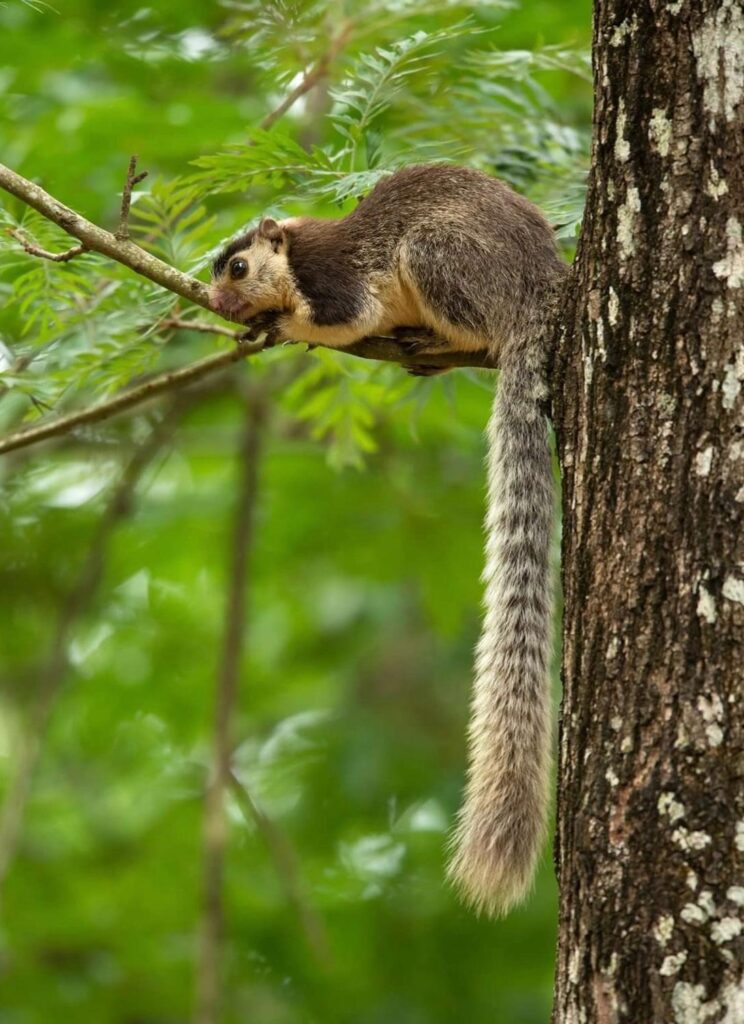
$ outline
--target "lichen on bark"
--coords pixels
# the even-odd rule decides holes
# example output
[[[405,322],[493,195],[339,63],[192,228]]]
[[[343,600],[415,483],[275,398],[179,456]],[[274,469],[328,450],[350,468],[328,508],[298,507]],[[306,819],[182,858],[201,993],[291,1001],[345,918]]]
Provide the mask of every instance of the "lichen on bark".
[[[556,863],[562,892],[553,1024],[742,1024],[744,1020],[744,717],[741,706],[744,653],[744,255],[740,221],[744,200],[744,12],[734,0],[596,0],[594,36],[595,96],[594,140],[587,206],[577,258],[556,334],[557,353],[552,367],[553,411],[563,477],[564,693],[561,727]]]

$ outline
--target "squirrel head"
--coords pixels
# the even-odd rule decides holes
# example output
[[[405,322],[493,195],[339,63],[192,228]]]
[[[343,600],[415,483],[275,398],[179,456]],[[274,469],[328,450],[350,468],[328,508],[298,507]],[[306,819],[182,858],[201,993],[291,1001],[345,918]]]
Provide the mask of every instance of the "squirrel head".
[[[212,279],[209,289],[209,299],[213,309],[229,319],[243,323],[267,309],[283,309],[291,306],[291,296],[296,287],[288,263],[289,240],[285,226],[272,219],[264,218],[256,228],[230,242],[215,260],[212,267]]]

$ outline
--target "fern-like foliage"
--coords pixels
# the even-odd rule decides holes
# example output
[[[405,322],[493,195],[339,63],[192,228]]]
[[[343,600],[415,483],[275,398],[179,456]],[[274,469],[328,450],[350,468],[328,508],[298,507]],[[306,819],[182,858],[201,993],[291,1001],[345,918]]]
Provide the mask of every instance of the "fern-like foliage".
[[[224,0],[218,28],[164,31],[149,8],[120,23],[125,53],[143,67],[201,60],[242,70],[239,80],[225,79],[231,112],[216,146],[193,149],[193,165],[178,176],[152,176],[136,191],[130,216],[135,241],[175,266],[199,275],[227,239],[263,214],[341,216],[382,177],[404,163],[447,160],[470,163],[502,177],[540,203],[567,244],[572,245],[581,217],[588,145],[587,120],[575,115],[583,102],[588,107],[590,68],[587,53],[563,46],[499,49],[499,27],[513,5],[509,0],[484,7],[460,0],[397,0],[367,4],[350,0],[341,11],[315,0]],[[30,240],[52,251],[69,247],[69,239],[56,227],[11,203],[0,203],[0,410],[12,408],[12,418],[32,418],[111,394],[166,361],[176,364],[226,341],[163,330],[161,324],[175,309],[187,316],[174,297],[97,255],[87,254],[60,265],[28,257],[6,231],[20,228]],[[427,384],[413,384],[397,370],[353,364],[336,354],[319,351],[284,398],[285,405],[327,449],[334,465],[358,465],[375,446],[375,428],[387,408],[413,393],[426,394]],[[256,125],[317,66],[340,33],[344,39],[326,73],[269,131]],[[186,115],[178,108],[162,111],[176,126]],[[152,156],[169,143],[166,133],[153,143]],[[118,199],[112,189],[108,205],[113,217]],[[561,101],[553,90],[561,82]]]

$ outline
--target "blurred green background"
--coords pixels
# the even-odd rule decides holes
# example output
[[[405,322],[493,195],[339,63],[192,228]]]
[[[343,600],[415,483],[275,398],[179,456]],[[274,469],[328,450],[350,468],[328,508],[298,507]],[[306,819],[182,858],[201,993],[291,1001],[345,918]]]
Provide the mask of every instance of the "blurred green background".
[[[486,424],[495,375],[470,370],[416,382],[395,367],[294,348],[263,354],[169,401],[1,458],[0,620],[0,1023],[169,1024],[193,1019],[203,915],[203,818],[243,461],[240,442],[257,403],[264,409],[236,710],[231,721],[236,785],[226,796],[228,832],[222,885],[224,936],[220,1021],[378,1024],[530,1024],[549,1020],[557,905],[548,849],[532,899],[504,921],[477,920],[443,882],[446,839],[462,790],[472,650],[478,634]],[[263,211],[340,216],[386,169],[415,160],[454,159],[491,170],[543,204],[570,255],[582,204],[590,118],[590,2],[352,4],[163,1],[152,6],[64,0],[48,5],[8,0],[0,5],[0,149],[2,160],[93,220],[114,227],[129,154],[151,173],[134,198],[133,229],[142,244],[202,278],[208,253]],[[3,231],[0,257],[0,431],[99,400],[144,375],[209,354],[227,339],[160,325],[164,316],[192,316],[184,303],[93,254],[59,265],[32,259]],[[347,37],[321,83],[264,133],[255,130],[343,30]],[[62,233],[5,196],[0,224],[59,251],[69,244]]]

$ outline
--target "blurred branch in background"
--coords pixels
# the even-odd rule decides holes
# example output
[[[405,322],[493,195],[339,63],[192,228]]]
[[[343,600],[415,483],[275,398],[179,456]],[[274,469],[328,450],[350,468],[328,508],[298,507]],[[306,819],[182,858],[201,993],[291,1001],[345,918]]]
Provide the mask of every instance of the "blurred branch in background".
[[[245,815],[255,826],[260,833],[272,858],[278,876],[290,904],[295,911],[308,943],[318,963],[325,968],[332,967],[333,957],[324,922],[306,898],[300,874],[298,857],[294,848],[286,835],[255,801],[246,787],[235,774],[231,772],[230,781],[234,793]]]
[[[240,343],[234,348],[177,369],[153,377],[134,387],[128,388],[110,400],[95,405],[45,424],[9,435],[0,441],[0,454],[28,446],[68,432],[80,426],[101,421],[165,393],[183,388],[243,359],[262,351],[264,342]]]
[[[297,86],[261,121],[260,126],[261,130],[268,130],[302,97],[311,91],[328,75],[330,67],[351,36],[355,25],[351,22],[347,22],[333,38],[327,50],[311,68],[303,74],[301,79]]]
[[[69,645],[73,629],[95,598],[105,567],[109,543],[117,527],[131,513],[136,489],[144,471],[172,437],[174,429],[188,405],[178,398],[152,429],[147,440],[138,448],[125,468],[91,540],[87,556],[75,585],[61,606],[48,656],[38,675],[33,706],[26,726],[21,729],[20,748],[14,759],[15,767],[0,814],[0,893],[14,859],[22,832],[23,819],[51,710],[69,667]]]
[[[258,494],[258,473],[267,413],[264,397],[254,393],[247,399],[243,435],[237,458],[241,478],[228,563],[228,585],[222,652],[217,679],[211,769],[205,800],[203,824],[203,891],[197,969],[196,1024],[218,1024],[222,999],[222,958],[224,923],[223,886],[225,853],[227,844],[227,824],[224,805],[226,792],[230,784],[234,724],[233,720],[245,635],[247,594],[250,583],[250,570]]]

